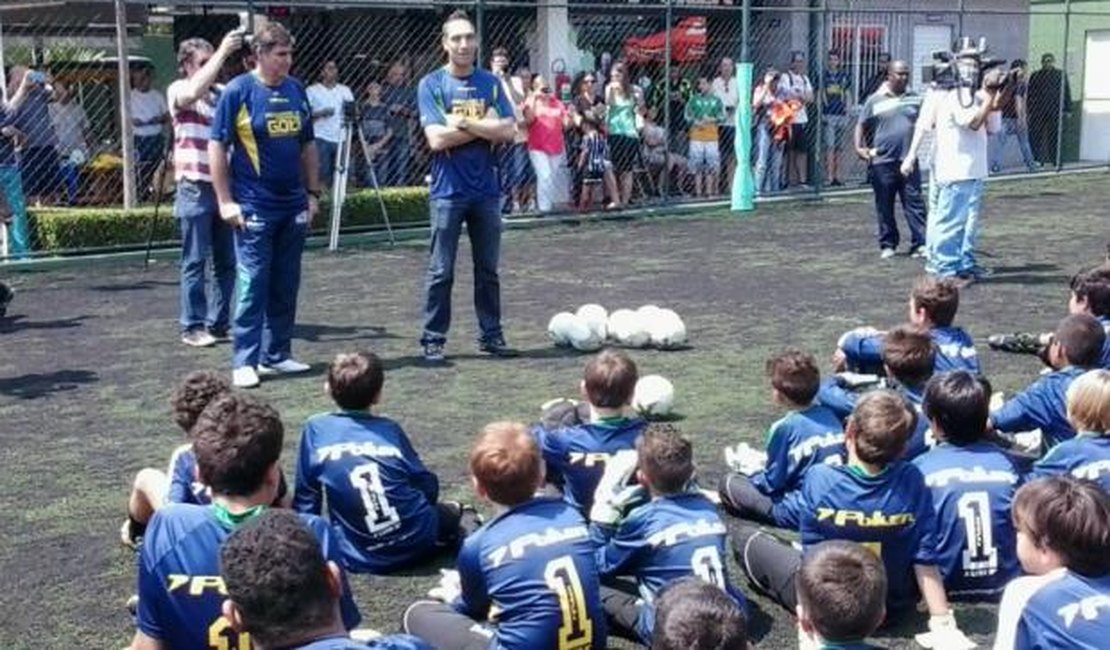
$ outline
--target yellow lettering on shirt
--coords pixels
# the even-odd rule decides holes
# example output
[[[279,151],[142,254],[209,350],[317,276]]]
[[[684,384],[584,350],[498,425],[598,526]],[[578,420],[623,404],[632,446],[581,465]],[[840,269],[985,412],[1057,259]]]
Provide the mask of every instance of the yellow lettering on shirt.
[[[297,112],[289,111],[274,113],[266,113],[266,122],[267,132],[270,137],[287,137],[293,135],[299,135],[301,132],[301,115]]]
[[[863,528],[885,528],[907,526],[915,521],[914,513],[895,513],[887,515],[879,511],[874,511],[870,515],[862,511],[840,510],[830,508],[818,507],[817,513],[818,522],[831,520],[834,526],[845,527],[852,525]]]
[[[219,576],[192,576],[180,574],[170,574],[168,578],[167,592],[173,593],[187,586],[186,593],[190,596],[202,596],[209,590],[214,591],[226,597],[227,592],[223,578]]]

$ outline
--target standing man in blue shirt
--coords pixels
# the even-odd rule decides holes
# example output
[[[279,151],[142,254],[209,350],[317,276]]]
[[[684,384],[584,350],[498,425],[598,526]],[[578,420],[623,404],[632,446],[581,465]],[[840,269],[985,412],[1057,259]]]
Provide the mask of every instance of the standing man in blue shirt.
[[[259,375],[301,373],[310,367],[291,358],[291,343],[300,279],[301,258],[306,235],[319,204],[318,159],[308,99],[302,82],[288,76],[292,63],[293,37],[278,23],[268,23],[257,30],[252,45],[257,61],[255,69],[232,80],[221,95],[213,121],[208,149],[212,180],[222,218],[234,228],[239,287],[234,316],[233,384],[243,389],[259,385]]]
[[[418,101],[421,124],[433,154],[431,174],[431,254],[426,280],[425,322],[421,342],[426,363],[445,363],[444,349],[451,318],[451,293],[457,248],[463,222],[468,227],[475,272],[475,305],[480,329],[479,350],[500,357],[513,356],[517,353],[506,345],[501,326],[500,289],[498,270],[502,226],[499,211],[500,194],[492,145],[511,141],[514,134],[513,107],[496,76],[475,66],[478,41],[475,27],[463,11],[453,12],[443,25],[441,42],[448,56],[448,64],[424,77],[418,87]]]

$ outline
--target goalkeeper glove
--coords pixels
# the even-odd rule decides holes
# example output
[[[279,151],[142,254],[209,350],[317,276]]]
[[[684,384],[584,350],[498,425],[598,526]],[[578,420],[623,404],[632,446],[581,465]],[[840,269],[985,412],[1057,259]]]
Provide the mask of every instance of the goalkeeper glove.
[[[445,603],[451,603],[460,597],[461,593],[461,582],[459,573],[455,570],[440,569],[441,577],[438,585],[434,587],[428,592],[428,596],[434,599],[439,600]]]
[[[953,614],[950,610],[944,614],[932,615],[929,620],[929,632],[916,635],[915,639],[919,645],[927,649],[946,650],[967,650],[977,647],[975,643],[969,639],[959,628]]]
[[[733,447],[725,447],[725,454],[726,463],[732,471],[749,477],[765,469],[767,456],[765,452],[753,448],[746,443],[740,443]]]
[[[605,471],[594,493],[594,502],[589,514],[591,522],[612,526],[619,522],[625,509],[644,493],[640,485],[629,485],[638,466],[638,456],[636,450],[622,450],[610,456],[606,463]]]

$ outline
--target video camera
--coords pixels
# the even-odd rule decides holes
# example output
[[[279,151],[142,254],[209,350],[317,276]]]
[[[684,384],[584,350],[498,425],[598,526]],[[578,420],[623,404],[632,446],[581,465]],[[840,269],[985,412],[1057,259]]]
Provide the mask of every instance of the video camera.
[[[935,84],[937,88],[944,90],[959,88],[979,88],[988,72],[1000,68],[1008,62],[1004,59],[989,56],[989,48],[985,37],[981,37],[975,44],[971,38],[965,36],[955,43],[952,51],[938,51],[933,53],[934,66],[925,70],[924,80]],[[997,73],[988,78],[986,89],[995,92],[999,92],[1015,81],[1020,71],[1010,70],[1001,74]]]

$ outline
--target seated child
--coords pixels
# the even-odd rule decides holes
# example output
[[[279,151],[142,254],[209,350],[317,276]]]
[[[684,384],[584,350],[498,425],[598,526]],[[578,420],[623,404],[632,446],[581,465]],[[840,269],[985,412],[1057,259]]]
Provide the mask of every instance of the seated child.
[[[1106,336],[1101,324],[1091,315],[1075,314],[1061,320],[1055,332],[1047,353],[1050,365],[1057,370],[1043,376],[1023,391],[1008,401],[990,416],[990,425],[993,430],[1004,433],[1014,433],[1041,429],[1044,447],[1048,449],[1075,436],[1076,432],[1067,419],[1065,394],[1074,379],[1098,363]]]
[[[619,451],[634,449],[636,440],[648,423],[634,414],[631,404],[638,377],[637,365],[624,351],[605,349],[586,363],[580,392],[588,404],[590,416],[588,422],[562,427],[537,426],[533,430],[540,444],[545,462],[547,480],[562,488],[566,502],[587,514],[592,505],[594,492],[610,457]]]
[[[226,591],[219,569],[220,547],[238,526],[260,515],[276,498],[282,477],[279,466],[284,427],[276,410],[246,394],[230,392],[215,398],[198,418],[192,429],[193,446],[200,480],[211,490],[211,505],[169,504],[157,510],[150,522],[139,551],[137,629],[132,648],[208,648],[210,638],[217,638],[231,648],[249,647],[249,640],[239,637],[221,610]],[[319,542],[324,556],[333,561],[339,558],[329,525],[317,516],[299,515]],[[340,576],[340,607],[344,628],[353,629],[361,619],[345,580]]]
[[[975,373],[981,373],[978,357],[971,337],[961,328],[952,325],[959,306],[959,288],[953,279],[935,277],[926,275],[917,279],[910,293],[908,310],[910,323],[926,328],[936,344],[935,373],[960,368]],[[883,333],[869,328],[862,328],[847,333],[841,337],[835,359],[848,370],[863,373],[880,373],[882,368]]]
[[[1106,648],[1110,639],[1110,551],[1110,496],[1093,482],[1066,477],[1052,477],[1031,482],[1018,490],[1013,509],[1013,518],[1018,537],[1017,548],[1022,567],[1028,575],[1016,579],[1006,587],[999,609],[999,621],[994,648],[998,650],[1029,650],[1041,648],[1073,648],[1091,650]]]
[[[343,585],[342,571],[335,563],[327,560],[314,533],[296,513],[280,510],[269,510],[243,524],[233,532],[220,549],[220,571],[227,593],[222,609],[232,629],[243,639],[248,635],[254,647],[259,649],[316,650],[350,650],[372,648],[380,650],[433,650],[426,643],[414,637],[402,635],[378,636],[368,645],[355,643],[348,634],[341,616],[340,601]]]
[[[843,466],[818,465],[810,469],[803,484],[803,513],[800,526],[802,553],[754,526],[741,525],[732,538],[734,550],[750,581],[792,612],[798,605],[795,577],[805,555],[824,540],[845,540],[857,542],[880,557],[888,579],[886,606],[888,620],[912,613],[923,595],[931,616],[929,625],[935,648],[969,647],[951,612],[937,565],[934,517],[931,496],[919,469],[900,459],[916,417],[904,398],[891,390],[877,390],[862,396],[844,431],[849,463]]]
[[[750,650],[747,635],[747,622],[743,611],[736,602],[717,587],[696,578],[684,578],[673,581],[662,588],[656,600],[656,613],[651,650]]]
[[[799,630],[799,647],[803,649],[834,648],[848,648],[863,650],[874,647],[866,644],[866,638],[876,631],[884,620],[887,583],[884,567],[875,554],[858,544],[845,541],[827,541],[815,545],[806,553],[795,579],[797,598],[797,622]]]
[[[1067,412],[1068,420],[1077,432],[1076,437],[1061,443],[1052,448],[1033,466],[1032,479],[1056,475],[1070,475],[1077,478],[1095,481],[1110,494],[1110,370],[1100,369],[1086,372],[1074,380],[1067,391]]]
[[[560,499],[534,496],[543,484],[543,460],[534,437],[522,423],[500,422],[485,426],[471,452],[469,463],[477,495],[496,504],[499,514],[464,540],[457,561],[457,572],[446,572],[439,588],[429,594],[444,602],[418,601],[404,612],[404,629],[441,650],[491,648],[510,650],[555,650],[559,648],[606,648],[606,626],[601,604],[595,552],[583,514]]]
[[[883,338],[882,360],[886,377],[853,377],[853,383],[845,381],[845,375],[837,375],[833,380],[823,384],[816,400],[844,419],[849,417],[861,393],[880,388],[892,389],[903,395],[914,408],[919,417],[912,435],[906,447],[905,458],[909,460],[923,453],[934,444],[926,418],[920,417],[925,385],[934,373],[936,348],[933,338],[922,327],[911,325],[902,325],[887,332]]]
[[[842,463],[845,455],[843,429],[840,419],[829,408],[813,403],[820,384],[820,374],[813,356],[794,349],[789,349],[768,360],[766,370],[771,382],[773,402],[788,412],[772,425],[767,435],[765,466],[756,464],[757,469],[749,475],[743,474],[746,468],[736,467],[722,478],[719,488],[722,505],[738,516],[783,528],[797,529],[800,515],[800,490],[805,474],[812,466],[822,463]],[[733,455],[738,459],[745,453],[741,450]]]
[[[977,376],[965,371],[951,371],[936,376],[929,383],[925,391],[924,412],[938,441],[937,446],[913,460],[932,492],[936,524],[937,560],[950,600],[997,600],[1006,584],[1020,573],[1015,547],[1015,534],[1009,517],[1014,494],[1021,483],[1021,471],[1000,447],[986,440],[986,423],[989,413],[990,385]]]
[[[638,594],[630,594],[611,586],[602,586],[602,603],[612,631],[650,644],[654,621],[654,599],[663,586],[676,579],[693,576],[726,592],[742,607],[746,604],[743,596],[730,587],[725,559],[727,531],[714,504],[699,491],[687,489],[695,473],[691,443],[671,424],[654,423],[648,426],[637,443],[638,471],[634,462],[622,463],[624,459],[636,460],[630,451],[610,465],[599,487],[590,515],[594,537],[599,543],[597,567],[603,583],[612,584],[617,577],[628,576],[636,580]],[[633,509],[622,520],[616,502],[620,502],[634,473],[639,484],[649,492],[650,501]]]
[[[372,414],[371,409],[380,399],[385,376],[381,360],[371,352],[339,353],[329,367],[326,389],[340,410],[311,417],[304,426],[299,448],[294,504],[296,511],[320,515],[326,496],[328,516],[339,535],[339,544],[345,569],[357,573],[385,573],[417,563],[447,545],[456,545],[474,516],[464,519],[461,504],[438,502],[439,484],[437,477],[425,467],[402,428],[393,420]]]

